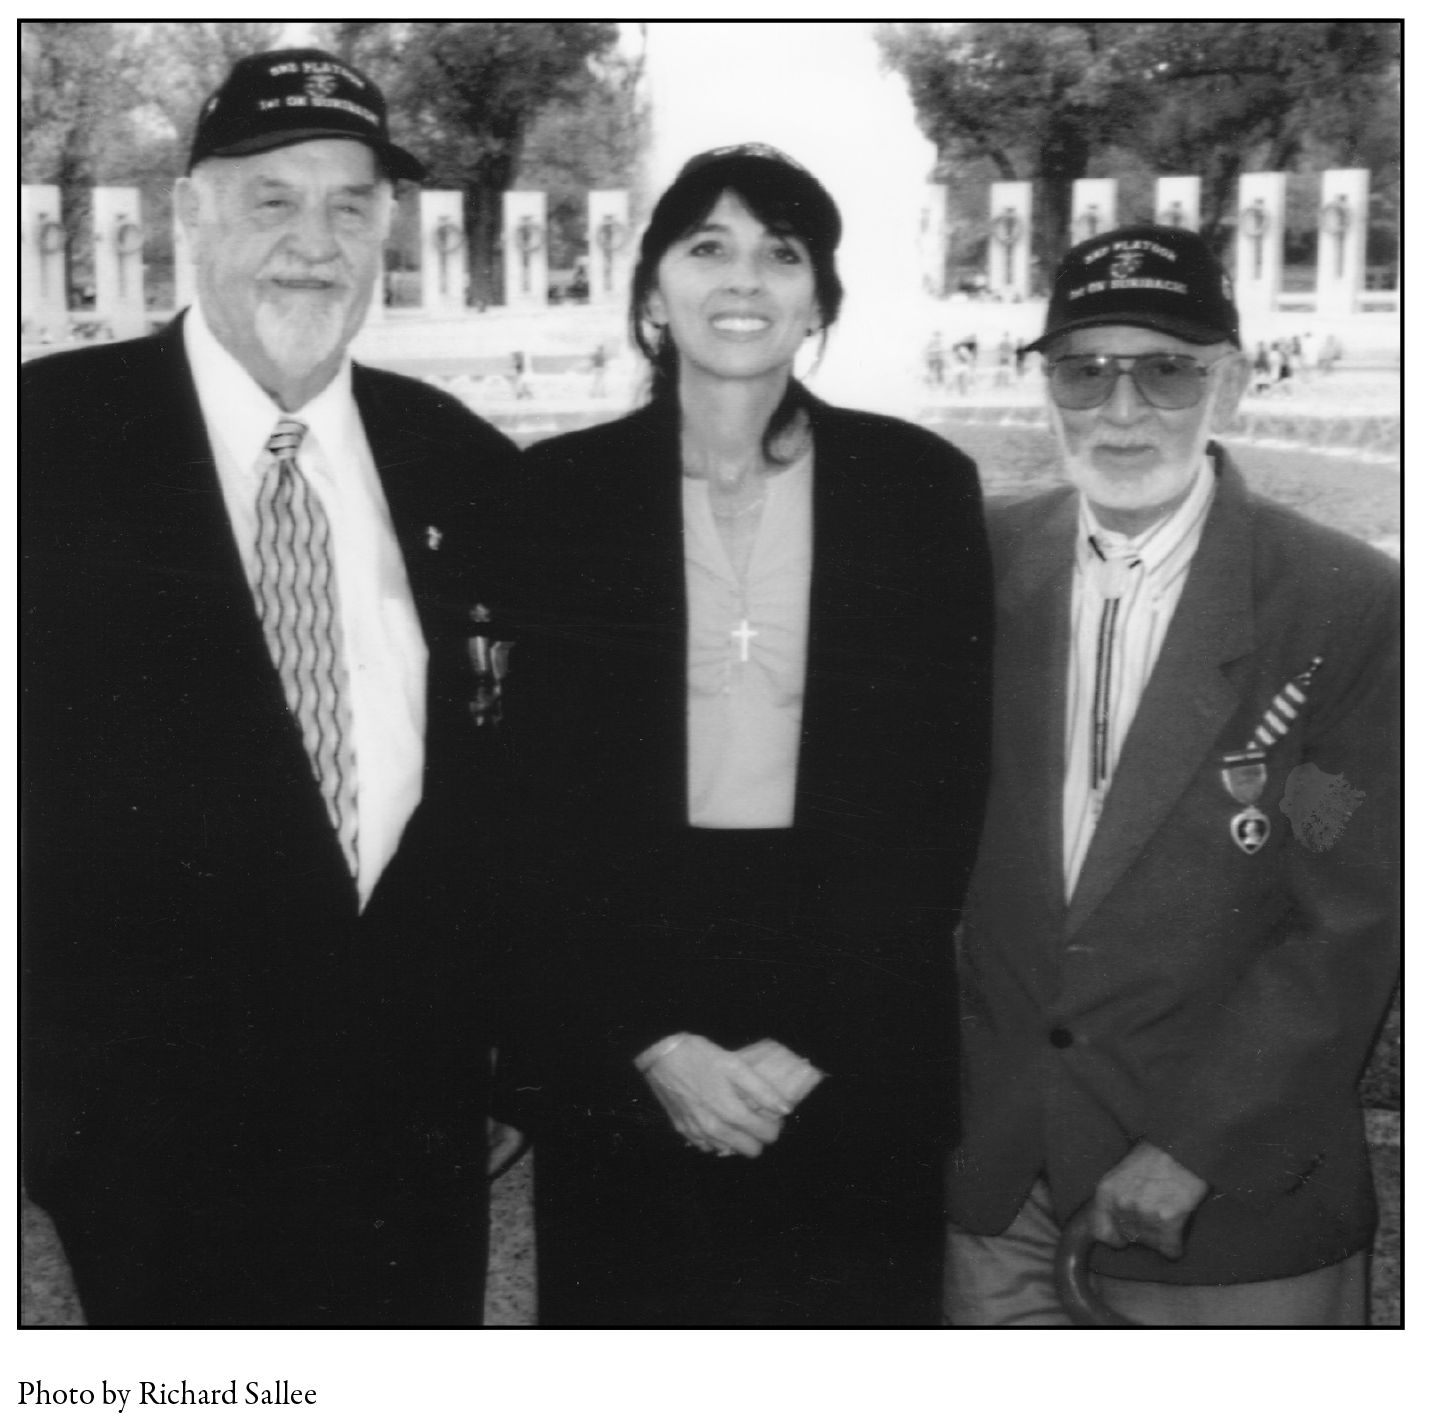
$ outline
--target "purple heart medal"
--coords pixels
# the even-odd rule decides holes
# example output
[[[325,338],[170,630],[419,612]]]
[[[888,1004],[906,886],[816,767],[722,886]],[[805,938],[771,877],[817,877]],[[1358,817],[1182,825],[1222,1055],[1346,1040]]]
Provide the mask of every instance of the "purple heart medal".
[[[1259,851],[1267,841],[1271,831],[1269,817],[1255,805],[1267,783],[1266,753],[1261,747],[1223,754],[1221,776],[1224,786],[1231,796],[1244,807],[1231,818],[1229,826],[1231,837],[1239,849],[1250,856]]]

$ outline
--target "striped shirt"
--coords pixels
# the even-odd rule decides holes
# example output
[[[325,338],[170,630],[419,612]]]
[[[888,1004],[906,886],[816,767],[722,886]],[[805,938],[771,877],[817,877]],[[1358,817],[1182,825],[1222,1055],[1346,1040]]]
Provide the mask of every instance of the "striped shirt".
[[[1163,520],[1133,538],[1102,527],[1085,496],[1081,495],[1071,607],[1063,810],[1064,875],[1066,900],[1072,899],[1124,743],[1178,603],[1211,506],[1215,485],[1211,460],[1205,456],[1187,498]]]

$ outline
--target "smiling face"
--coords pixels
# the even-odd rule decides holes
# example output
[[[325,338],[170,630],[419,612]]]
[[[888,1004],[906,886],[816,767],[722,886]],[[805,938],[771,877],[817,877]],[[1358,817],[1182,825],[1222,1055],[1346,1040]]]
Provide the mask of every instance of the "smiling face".
[[[661,257],[647,308],[650,319],[667,327],[679,356],[681,377],[738,380],[787,379],[798,348],[821,321],[810,254],[799,238],[770,231],[733,193],[724,192],[699,227],[674,242]]]
[[[295,409],[322,390],[335,375],[349,342],[362,324],[378,272],[391,209],[391,187],[379,174],[372,150],[357,141],[324,138],[245,157],[209,160],[175,193],[195,261],[197,286],[204,314],[218,340],[287,410]]]
[[[1226,426],[1236,410],[1246,376],[1244,363],[1230,345],[1195,345],[1160,332],[1129,326],[1104,326],[1072,331],[1047,351],[1049,360],[1071,355],[1136,355],[1156,352],[1189,355],[1208,367],[1229,353],[1207,376],[1203,399],[1190,409],[1157,409],[1144,398],[1129,375],[1121,376],[1104,405],[1082,410],[1064,409],[1047,400],[1050,419],[1067,476],[1086,495],[1104,526],[1133,535],[1151,526],[1180,503],[1191,487],[1210,436]]]

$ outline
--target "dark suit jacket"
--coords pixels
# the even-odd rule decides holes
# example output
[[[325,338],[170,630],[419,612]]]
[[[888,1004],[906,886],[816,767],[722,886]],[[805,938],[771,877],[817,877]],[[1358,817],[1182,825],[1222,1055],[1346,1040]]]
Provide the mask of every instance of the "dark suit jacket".
[[[1072,902],[1063,901],[1061,817],[1067,657],[1077,499],[1067,489],[1003,510],[992,519],[998,586],[995,767],[989,813],[965,924],[961,966],[965,1136],[948,1179],[953,1217],[977,1232],[996,1232],[1008,1225],[1038,1170],[1047,1171],[1060,1214],[1068,1216],[1137,1139],[1155,1143],[1209,1183],[1213,1191],[1194,1216],[1184,1260],[1171,1264],[1147,1249],[1099,1250],[1095,1267],[1112,1275],[1194,1283],[1232,1283],[1296,1274],[1335,1261],[1369,1242],[1374,1210],[1355,1085],[1397,976],[1397,581],[1393,564],[1363,545],[1252,495],[1219,449],[1217,493],[1181,599],[1131,730]],[[1261,807],[1273,823],[1270,841],[1251,857],[1235,846],[1228,825],[1240,806],[1220,780],[1221,754],[1244,747],[1274,696],[1317,655],[1323,658],[1302,713],[1269,756]],[[1280,804],[1291,769],[1309,763],[1364,796],[1334,843],[1303,847]]]
[[[547,1071],[567,1069],[567,1084],[580,1098],[604,1062],[634,1082],[633,1055],[675,1029],[702,1033],[730,1049],[770,1035],[847,1081],[870,1080],[901,1091],[926,1128],[951,1128],[953,1044],[948,1028],[951,931],[973,855],[987,769],[990,626],[989,570],[978,482],[971,461],[940,438],[898,420],[814,405],[813,557],[808,657],[793,832],[767,835],[791,882],[790,898],[749,930],[729,930],[743,884],[725,878],[718,842],[750,837],[687,829],[685,580],[678,434],[674,416],[658,407],[532,447],[524,457],[537,589],[509,679],[510,728],[529,745],[528,790],[545,805],[529,890],[548,908],[547,931],[533,958]]]
[[[60,1228],[92,1323],[368,1324],[481,1321],[486,996],[482,969],[495,752],[469,717],[468,610],[500,581],[501,523],[515,452],[508,441],[452,400],[414,381],[355,366],[354,387],[430,653],[423,799],[362,916],[252,607],[176,323],[156,337],[33,361],[22,376],[22,483],[24,1140],[27,1187]]]

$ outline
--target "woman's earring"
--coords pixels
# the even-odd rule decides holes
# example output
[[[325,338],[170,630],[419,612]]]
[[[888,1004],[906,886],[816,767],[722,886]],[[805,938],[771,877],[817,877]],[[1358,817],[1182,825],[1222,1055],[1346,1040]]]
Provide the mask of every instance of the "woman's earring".
[[[820,337],[820,344],[816,347],[808,368],[795,377],[803,382],[811,378],[820,367],[826,347],[826,330],[824,326],[818,326],[809,332],[810,337]]]

